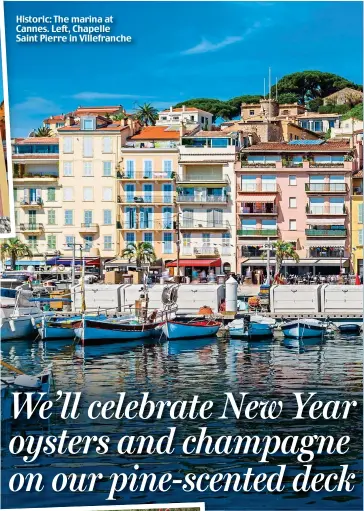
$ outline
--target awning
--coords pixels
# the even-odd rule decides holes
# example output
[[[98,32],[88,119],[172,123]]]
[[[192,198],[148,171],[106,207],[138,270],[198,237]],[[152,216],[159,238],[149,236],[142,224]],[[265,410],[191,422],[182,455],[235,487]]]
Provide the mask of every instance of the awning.
[[[299,262],[295,262],[293,259],[283,260],[282,265],[285,266],[312,266],[316,264],[317,260],[318,259],[314,259],[308,258],[310,259],[300,259],[300,261]]]
[[[180,259],[179,262],[179,266],[182,267],[220,267],[221,265],[221,259],[219,258],[217,259]],[[177,259],[166,264],[166,267],[177,267]]]
[[[268,243],[267,238],[263,239],[259,239],[253,238],[255,239],[248,239],[250,240],[244,239],[239,240],[238,247],[245,246],[250,246],[257,247],[266,245]]]
[[[314,248],[321,247],[332,247],[345,248],[345,240],[332,239],[328,239],[322,240],[316,239],[318,240],[306,240],[305,245],[308,247],[316,247]]]
[[[258,202],[261,203],[270,203],[275,202],[276,196],[274,195],[245,195],[238,198],[243,202],[256,203]]]
[[[344,266],[348,261],[348,259],[346,258],[339,259],[323,258],[324,259],[319,259],[316,264],[319,266]]]
[[[305,222],[310,225],[344,225],[345,223],[345,218],[319,218],[317,219],[309,219]]]
[[[45,264],[52,266],[61,265],[68,267],[72,266],[73,260],[72,258],[54,257],[46,260],[46,263],[42,262],[43,266]],[[98,257],[85,257],[81,260],[80,258],[76,258],[75,261],[75,265],[80,266],[82,266],[84,260],[86,266],[100,266],[100,258]]]
[[[43,260],[39,260],[33,259],[31,260],[17,260],[16,262],[16,266],[43,266],[45,265],[45,261]],[[6,266],[7,266],[11,264],[11,261],[9,260],[5,262]]]
[[[241,263],[242,266],[259,266],[266,267],[267,265],[267,261],[259,257],[255,257],[253,258],[249,258],[242,262]],[[273,260],[272,258],[270,263],[272,267],[275,263],[274,259]]]

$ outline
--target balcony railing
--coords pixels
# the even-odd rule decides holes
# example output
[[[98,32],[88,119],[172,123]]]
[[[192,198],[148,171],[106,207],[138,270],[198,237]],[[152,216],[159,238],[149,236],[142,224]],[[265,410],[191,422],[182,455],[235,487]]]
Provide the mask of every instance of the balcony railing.
[[[276,193],[280,192],[280,188],[278,184],[274,183],[267,184],[265,183],[243,183],[239,185],[238,186],[238,192],[245,193]]]
[[[306,213],[309,215],[345,215],[347,214],[347,210],[345,205],[331,206],[328,207],[324,206],[317,206],[307,205],[306,208]]]
[[[37,198],[39,199],[33,200],[23,199],[20,203],[21,207],[26,208],[42,208],[43,206],[43,201],[41,198]]]
[[[160,195],[152,194],[147,194],[138,196],[130,195],[118,195],[117,199],[117,203],[122,204],[143,204],[141,205],[148,204],[172,204],[174,200],[172,192],[169,194]]]
[[[179,194],[177,197],[177,202],[196,203],[225,203],[229,200],[227,195],[189,195]]]
[[[262,163],[256,162],[251,162],[243,160],[241,160],[241,167],[256,168],[275,168],[276,166],[276,161],[270,162],[260,162]]]
[[[181,254],[186,256],[188,255],[192,255],[193,251],[192,247],[191,245],[187,245],[183,246],[182,244],[181,250]]]
[[[331,237],[346,237],[347,233],[347,229],[306,229],[305,232],[306,236],[310,236],[312,237],[316,236]]]
[[[228,175],[227,174],[219,176],[214,176],[203,174],[193,174],[191,175],[187,174],[183,176],[177,176],[176,181],[180,183],[186,182],[187,183],[195,182],[198,183],[221,183],[225,185],[230,183],[230,179]]]
[[[201,247],[195,247],[194,250],[194,254],[197,256],[219,256],[219,249],[213,246],[203,246]]]
[[[345,162],[320,162],[310,161],[309,164],[309,168],[335,168],[342,167],[342,169],[345,165]]]
[[[265,236],[269,237],[269,236],[273,237],[277,237],[278,235],[278,228],[274,229],[243,229],[237,230],[237,235],[240,236],[250,236],[248,237],[255,236]]]
[[[44,225],[41,223],[21,223],[20,226],[20,231],[35,231],[33,232],[43,231],[44,229]]]
[[[173,171],[169,172],[160,171],[146,172],[137,171],[132,173],[119,171],[117,173],[117,179],[125,181],[140,180],[151,180],[155,181],[162,180],[172,180],[176,174]]]
[[[230,229],[230,223],[227,221],[213,221],[209,220],[205,221],[205,220],[200,222],[192,220],[183,220],[180,224],[180,229],[185,229],[194,230],[192,229],[201,230],[208,230],[212,229],[221,230],[225,230]]]
[[[81,223],[80,233],[97,233],[99,229],[99,224],[95,223]]]
[[[260,215],[277,215],[278,213],[277,206],[272,206],[271,202],[266,204],[262,204],[262,206],[260,206],[254,205],[249,207],[245,206],[242,207],[239,213],[241,215],[249,215],[253,214]]]
[[[348,190],[348,185],[345,183],[307,183],[306,182],[305,187],[306,192],[313,193],[346,193]]]

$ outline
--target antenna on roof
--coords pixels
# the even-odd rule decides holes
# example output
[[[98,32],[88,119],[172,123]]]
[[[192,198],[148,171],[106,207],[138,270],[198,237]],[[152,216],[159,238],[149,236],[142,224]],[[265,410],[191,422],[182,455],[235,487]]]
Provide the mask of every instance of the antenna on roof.
[[[271,112],[271,108],[270,104],[271,96],[271,69],[269,66],[269,86],[268,84],[269,90],[269,98],[268,115],[268,119],[270,122]]]

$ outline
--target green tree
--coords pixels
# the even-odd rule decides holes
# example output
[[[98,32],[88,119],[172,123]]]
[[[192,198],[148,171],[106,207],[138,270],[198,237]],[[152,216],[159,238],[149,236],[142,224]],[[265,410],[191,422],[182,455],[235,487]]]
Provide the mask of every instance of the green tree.
[[[362,103],[357,105],[356,106],[344,114],[341,119],[344,120],[352,118],[363,121],[363,105]]]
[[[300,259],[294,248],[292,244],[286,241],[278,240],[272,244],[273,249],[275,256],[276,275],[279,275],[282,265],[283,260],[288,259],[292,259],[296,262],[299,262]],[[263,253],[262,258],[266,260],[266,253]]]
[[[156,259],[156,255],[154,251],[153,246],[148,242],[139,242],[137,243],[131,243],[121,252],[121,257],[124,257],[130,261],[135,261],[139,277],[139,284],[142,280],[141,276],[142,272],[141,266],[146,264],[154,262]]]
[[[343,114],[349,111],[351,107],[347,104],[338,105],[334,104],[329,104],[327,105],[323,105],[319,107],[318,112],[321,113],[334,113]]]
[[[308,105],[308,110],[312,112],[317,112],[319,109],[323,104],[323,99],[321,98],[316,98],[314,99],[309,101],[307,107]]]
[[[306,102],[316,98],[324,98],[337,91],[347,87],[360,90],[362,87],[338,75],[319,71],[303,71],[287,75],[281,78],[278,82],[277,86],[279,95],[285,93],[293,93],[297,95],[300,103],[305,104]],[[275,84],[271,89],[271,93],[275,95]]]
[[[112,116],[111,117],[112,120],[115,121],[119,121],[124,119],[128,117],[127,116],[124,112],[121,112]]]
[[[34,134],[35,137],[52,137],[52,131],[50,128],[46,127],[41,127],[37,129]]]
[[[137,111],[136,114],[137,119],[143,123],[147,126],[151,125],[155,125],[155,123],[158,118],[158,113],[157,109],[153,107],[151,103],[146,103],[143,105],[139,106]]]
[[[17,260],[23,257],[28,257],[32,258],[33,256],[32,252],[29,247],[29,246],[22,242],[21,242],[19,238],[11,238],[2,243],[0,248],[0,252],[1,260],[3,261],[8,258],[10,258],[11,264],[11,269],[14,270],[16,265]]]
[[[281,104],[291,104],[299,102],[300,99],[298,94],[290,92],[286,92],[278,95],[278,102]]]

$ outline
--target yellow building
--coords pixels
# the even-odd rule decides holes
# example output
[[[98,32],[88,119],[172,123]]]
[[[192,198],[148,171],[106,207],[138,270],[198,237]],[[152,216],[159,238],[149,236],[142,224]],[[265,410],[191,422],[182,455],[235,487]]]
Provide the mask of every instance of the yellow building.
[[[157,259],[170,260],[176,257],[175,233],[173,227],[175,215],[174,196],[174,178],[178,169],[178,146],[180,138],[180,132],[176,128],[161,126],[150,126],[143,129],[124,144],[121,151],[122,161],[120,170],[118,174],[118,190],[117,194],[118,210],[117,218],[118,242],[118,252],[120,256],[129,243],[150,242],[153,246]]]
[[[363,253],[364,249],[363,242],[363,223],[364,219],[363,196],[363,170],[359,170],[353,177],[352,213],[352,263],[354,274],[363,274]]]
[[[0,136],[0,217],[9,217],[9,193],[7,177],[5,158],[3,147],[3,142]]]

